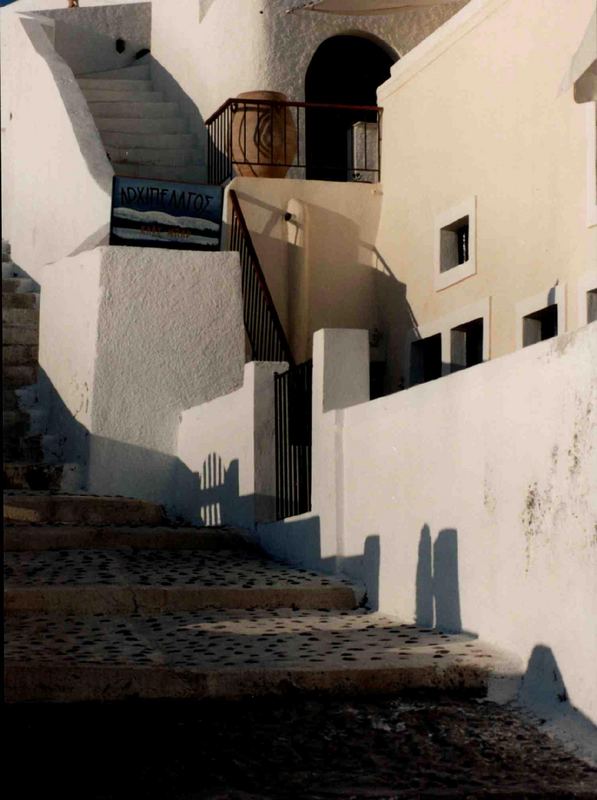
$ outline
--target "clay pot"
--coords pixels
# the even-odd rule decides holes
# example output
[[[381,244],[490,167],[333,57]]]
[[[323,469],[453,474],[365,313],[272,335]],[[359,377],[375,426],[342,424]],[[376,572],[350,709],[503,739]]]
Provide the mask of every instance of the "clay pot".
[[[291,109],[282,105],[257,104],[247,103],[240,105],[233,115],[232,124],[232,153],[235,171],[240,176],[249,177],[284,178],[296,155],[297,149],[297,133]],[[237,99],[250,100],[287,101],[287,97],[282,93],[267,91],[254,91],[239,94]]]

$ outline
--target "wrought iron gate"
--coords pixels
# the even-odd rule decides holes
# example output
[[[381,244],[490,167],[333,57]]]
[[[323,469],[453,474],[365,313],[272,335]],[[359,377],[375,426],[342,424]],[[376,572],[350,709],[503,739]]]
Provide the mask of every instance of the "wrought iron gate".
[[[275,375],[275,426],[276,448],[276,514],[278,519],[282,519],[309,511],[311,507],[312,418],[311,406],[312,392],[312,361],[307,362],[290,368],[287,372]]]

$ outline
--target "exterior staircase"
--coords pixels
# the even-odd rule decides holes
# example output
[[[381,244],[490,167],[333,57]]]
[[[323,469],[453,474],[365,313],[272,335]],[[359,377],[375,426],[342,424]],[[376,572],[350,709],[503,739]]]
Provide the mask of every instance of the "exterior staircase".
[[[451,635],[404,624],[363,609],[363,593],[346,579],[288,567],[269,559],[242,533],[223,528],[192,528],[171,525],[159,505],[131,498],[93,496],[65,486],[69,465],[44,462],[43,416],[36,399],[39,297],[32,282],[12,263],[8,246],[3,246],[4,509],[5,631],[5,698],[8,702],[43,701],[119,701],[131,698],[170,699],[235,698],[303,692],[351,694],[394,693],[403,689],[422,688],[486,694],[491,678],[507,678],[505,685],[515,692],[520,667],[467,634]]]
[[[48,455],[53,447],[52,437],[45,436],[45,411],[39,404],[37,388],[39,321],[39,294],[34,284],[11,259],[9,244],[2,242],[2,322],[3,436],[3,477],[5,490],[75,490],[79,483],[79,471],[77,465],[58,463]]]
[[[204,180],[205,174],[201,164],[202,158],[194,135],[189,132],[187,122],[176,103],[166,102],[162,93],[154,90],[150,75],[150,65],[141,61],[136,65],[120,69],[80,75],[77,79],[96,123],[116,175],[191,182]]]

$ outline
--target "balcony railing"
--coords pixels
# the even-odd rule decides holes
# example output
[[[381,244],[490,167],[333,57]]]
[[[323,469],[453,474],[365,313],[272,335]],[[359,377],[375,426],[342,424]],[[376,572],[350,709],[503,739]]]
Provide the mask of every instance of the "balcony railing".
[[[221,185],[235,175],[266,177],[292,177],[322,180],[376,182],[380,180],[381,134],[382,109],[376,106],[340,105],[259,99],[230,98],[206,122],[208,133],[208,179],[210,183]]]

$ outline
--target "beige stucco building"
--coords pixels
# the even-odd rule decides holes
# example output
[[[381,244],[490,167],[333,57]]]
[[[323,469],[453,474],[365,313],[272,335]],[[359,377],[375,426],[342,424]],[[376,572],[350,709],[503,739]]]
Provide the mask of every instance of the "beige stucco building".
[[[19,0],[2,9],[2,225],[16,264],[41,288],[40,363],[53,457],[75,464],[80,491],[128,495],[163,503],[170,513],[198,523],[228,522],[246,526],[265,548],[292,562],[350,574],[362,581],[382,611],[421,625],[457,625],[420,610],[421,554],[425,546],[441,560],[443,542],[453,543],[448,568],[458,603],[457,624],[515,652],[526,664],[538,645],[554,652],[572,703],[591,722],[597,721],[595,666],[597,467],[597,20],[594,0],[495,0],[392,2],[392,13],[355,13],[375,5],[336,0],[301,9],[297,0],[159,0],[138,3],[82,1],[76,10],[57,0]],[[109,246],[114,175],[157,181],[223,184],[225,192],[222,254]],[[309,444],[293,429],[292,458],[312,445],[307,502],[292,513],[279,513],[275,374],[313,359],[313,388],[308,405]],[[283,93],[296,139],[278,177],[241,174],[261,165],[231,146],[251,91]],[[252,324],[261,325],[280,348],[267,357],[254,345]],[[274,126],[271,97],[254,126]]]

